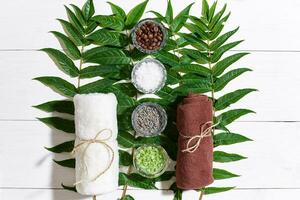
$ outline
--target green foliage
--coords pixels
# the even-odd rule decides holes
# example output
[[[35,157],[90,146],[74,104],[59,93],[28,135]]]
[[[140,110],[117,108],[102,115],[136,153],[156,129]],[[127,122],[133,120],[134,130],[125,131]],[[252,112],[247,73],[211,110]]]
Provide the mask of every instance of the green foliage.
[[[74,114],[74,105],[72,101],[60,100],[56,101],[52,101],[44,103],[39,105],[33,106],[34,107],[43,111],[48,112],[56,112],[61,113]]]
[[[69,75],[71,76],[69,77],[77,77],[79,73],[79,71],[74,64],[73,61],[64,54],[61,52],[55,49],[50,48],[46,48],[41,50],[42,51],[46,52],[49,56],[54,62],[58,67],[60,70]]]
[[[45,118],[39,118],[37,119],[45,124],[55,128],[55,129],[68,133],[75,133],[75,125],[73,120],[70,120],[57,117],[49,117]]]
[[[193,4],[189,5],[176,15],[174,13],[171,0],[167,1],[167,8],[164,16],[156,11],[149,11],[168,28],[168,39],[165,47],[160,51],[151,55],[163,63],[167,70],[167,85],[155,94],[158,98],[135,99],[138,94],[132,83],[128,83],[134,63],[148,56],[132,47],[130,39],[130,31],[142,18],[149,0],[141,2],[127,13],[118,5],[108,2],[112,12],[108,15],[95,14],[95,8],[92,0],[87,0],[81,9],[72,3],[69,7],[65,6],[68,20],[58,19],[65,33],[50,31],[57,39],[63,51],[52,48],[45,48],[41,50],[47,53],[59,70],[71,77],[76,78],[77,86],[73,86],[74,80],[65,80],[59,77],[48,76],[40,77],[34,79],[49,87],[56,92],[70,99],[70,100],[56,100],[33,106],[43,111],[52,113],[56,112],[74,115],[74,106],[71,99],[77,94],[82,94],[98,92],[105,93],[114,93],[118,100],[118,142],[123,150],[119,150],[120,166],[132,167],[132,156],[129,149],[138,147],[145,144],[155,144],[163,146],[175,162],[177,155],[177,142],[178,132],[176,128],[176,106],[189,92],[208,93],[213,101],[214,110],[217,111],[218,116],[214,116],[215,122],[219,122],[214,135],[214,147],[236,144],[252,140],[245,136],[229,131],[227,126],[243,116],[254,112],[248,109],[236,109],[223,111],[256,90],[250,88],[240,89],[221,95],[215,95],[220,92],[230,83],[238,77],[251,70],[247,68],[233,68],[232,65],[248,54],[247,52],[231,53],[231,49],[239,45],[242,41],[229,41],[239,28],[223,33],[225,22],[229,19],[230,13],[226,11],[226,5],[219,9],[216,1],[210,6],[206,0],[202,0],[202,10],[195,17],[189,14]],[[141,103],[148,101],[159,103],[166,109],[168,116],[168,125],[162,135],[148,138],[137,138],[132,134],[131,115],[134,108]],[[154,179],[145,178],[135,173],[127,174],[119,173],[119,185],[125,185],[145,189],[156,189],[155,182],[170,180],[175,175],[174,171],[168,171]],[[37,118],[47,125],[58,130],[68,133],[75,133],[74,121],[58,117]],[[214,151],[214,161],[224,163],[242,160],[247,158],[238,154],[219,151]],[[44,147],[54,153],[60,153],[71,152],[74,146],[74,141],[66,141],[51,147]],[[222,169],[213,169],[215,180],[232,178],[240,176]],[[208,187],[201,190],[206,194],[211,194],[228,191],[235,187]],[[75,159],[71,158],[65,160],[55,161],[58,165],[70,168],[75,168]],[[174,200],[182,200],[182,190],[176,187],[176,182],[170,188],[174,193]],[[80,84],[80,79],[90,79],[98,78],[84,85]],[[132,196],[126,195],[120,200],[134,200]],[[61,186],[65,189],[75,191],[76,187]],[[184,27],[189,31],[180,31]]]
[[[126,28],[129,29],[133,28],[141,18],[143,14],[148,3],[148,0],[145,1],[135,7],[131,10],[130,11],[127,15],[127,17],[125,23]]]
[[[208,187],[204,189],[204,194],[209,195],[207,194],[212,194],[224,192],[234,189],[236,187]]]
[[[49,151],[50,151],[54,153],[61,153],[68,152],[72,152],[72,151],[74,147],[74,142],[75,142],[73,139],[72,141],[68,141],[63,143],[50,148],[44,147]]]

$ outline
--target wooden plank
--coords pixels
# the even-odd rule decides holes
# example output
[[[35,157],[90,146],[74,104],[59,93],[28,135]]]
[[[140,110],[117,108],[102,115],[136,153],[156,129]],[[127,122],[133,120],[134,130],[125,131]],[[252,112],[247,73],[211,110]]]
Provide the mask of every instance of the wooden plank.
[[[239,47],[239,49],[261,50],[300,51],[300,41],[294,39],[300,35],[300,28],[294,28],[298,21],[298,12],[300,8],[300,2],[296,0],[285,0],[284,2],[271,0],[243,0],[245,1],[233,0],[229,1],[225,0],[219,0],[220,5],[228,2],[228,9],[232,11],[232,15],[228,27],[229,29],[234,27],[241,26],[238,38],[246,39],[246,42]],[[0,22],[6,31],[0,31],[0,38],[4,38],[1,42],[1,49],[37,49],[49,46],[57,46],[57,42],[48,32],[52,30],[62,30],[55,18],[65,18],[65,11],[63,5],[73,3],[80,6],[86,1],[82,0],[75,0],[71,2],[67,0],[54,1],[52,0],[45,0],[42,2],[38,0],[16,0],[5,2],[5,6],[1,6],[0,11]],[[149,2],[148,10],[154,9],[159,12],[165,13],[166,3],[159,0],[153,0]],[[110,7],[103,1],[95,1],[97,14],[110,14]],[[129,3],[125,1],[111,0],[122,7],[127,11],[141,1],[139,0],[131,0]],[[177,14],[185,6],[194,1],[192,0],[186,0],[183,4],[181,0],[173,0],[174,9]],[[200,15],[201,1],[197,1],[192,10],[192,14],[196,15]],[[152,15],[148,13],[144,17],[151,17]]]
[[[300,194],[300,190],[294,189],[272,189],[268,190],[262,189],[258,189],[252,190],[234,190],[224,193],[217,194],[204,196],[203,200],[237,200],[242,198],[244,200],[251,200],[255,199],[264,200],[283,200],[281,199],[297,200]],[[4,200],[16,199],[21,200],[41,200],[39,199],[48,200],[92,200],[92,197],[85,197],[80,195],[73,192],[66,191],[62,190],[28,189],[0,189],[0,198]],[[173,195],[171,191],[145,190],[142,192],[138,190],[131,190],[127,192],[138,200],[151,200],[155,199],[164,200],[173,200]],[[97,197],[97,200],[115,200],[120,196],[122,191],[120,189],[118,192],[105,195]],[[198,199],[198,194],[194,192],[183,192],[183,200]]]
[[[257,115],[251,115],[241,118],[240,120],[264,121],[269,120],[285,121],[286,120],[300,120],[298,113],[300,110],[300,105],[295,102],[300,102],[300,95],[295,95],[295,91],[300,90],[299,67],[300,66],[299,53],[271,53],[255,52],[236,63],[234,67],[251,67],[254,71],[246,74],[229,84],[224,90],[224,92],[230,92],[241,88],[256,87],[260,92],[253,93],[246,97],[239,103],[232,106],[232,108],[249,108],[257,111]],[[46,115],[30,106],[57,99],[63,98],[36,81],[32,81],[32,78],[39,76],[47,76],[52,75],[66,78],[68,80],[75,83],[76,80],[70,79],[57,69],[50,59],[43,52],[0,52],[0,72],[1,76],[0,83],[1,98],[0,111],[0,120],[11,119],[20,119],[31,120],[38,116]]]
[[[298,156],[300,148],[298,144],[300,137],[298,131],[300,128],[300,123],[271,123],[249,122],[241,122],[233,124],[230,128],[233,132],[241,133],[253,139],[255,141],[231,146],[218,147],[217,150],[222,150],[231,153],[238,153],[249,158],[243,161],[220,164],[215,164],[215,167],[226,169],[234,173],[242,175],[241,177],[220,181],[215,181],[214,186],[236,186],[240,188],[291,188],[300,187],[300,175],[298,171],[300,167],[300,162]],[[67,154],[61,155],[55,155],[46,151],[42,146],[51,146],[72,139],[73,136],[55,131],[51,131],[47,126],[35,121],[0,122],[0,161],[2,163],[0,170],[6,173],[1,173],[0,182],[0,187],[51,188],[59,188],[62,181],[70,185],[74,182],[74,170],[63,168],[52,162],[52,159],[62,159],[67,157]],[[162,188],[168,188],[170,184],[163,184]]]

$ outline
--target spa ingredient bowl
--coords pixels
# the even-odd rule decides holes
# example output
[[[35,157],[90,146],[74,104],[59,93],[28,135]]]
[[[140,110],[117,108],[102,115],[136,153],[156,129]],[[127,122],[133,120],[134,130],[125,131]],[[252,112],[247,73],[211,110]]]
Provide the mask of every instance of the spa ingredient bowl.
[[[132,114],[132,125],[136,133],[136,136],[147,137],[155,136],[158,135],[163,132],[167,124],[167,115],[163,107],[162,107],[158,104],[150,102],[145,102],[136,107]]]
[[[169,157],[165,149],[160,146],[156,145],[144,145],[140,147],[134,152],[133,159],[133,164],[137,172],[141,175],[148,178],[155,178],[159,176],[164,173],[167,169],[170,161],[169,162]]]
[[[150,58],[146,58],[139,62],[134,65],[131,75],[131,80],[136,89],[142,93],[146,94],[150,94],[154,93],[158,91],[162,88],[164,87],[167,77],[167,73],[165,68],[163,64],[159,61],[155,59]]]
[[[149,54],[157,52],[163,48],[166,44],[167,38],[167,33],[166,29],[163,25],[163,24],[153,19],[146,19],[141,21],[136,25],[131,34],[133,45],[141,52]]]

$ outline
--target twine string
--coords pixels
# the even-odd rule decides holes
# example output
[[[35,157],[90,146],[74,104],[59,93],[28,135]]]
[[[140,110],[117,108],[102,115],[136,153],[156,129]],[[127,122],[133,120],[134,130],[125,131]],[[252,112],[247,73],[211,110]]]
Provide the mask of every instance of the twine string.
[[[181,151],[183,152],[194,153],[199,147],[201,143],[202,139],[206,138],[211,136],[211,132],[213,128],[217,126],[220,123],[218,123],[214,125],[212,121],[209,121],[201,125],[200,126],[200,130],[199,134],[193,135],[195,136],[190,136],[184,135],[180,133],[180,137],[181,136],[184,138],[188,139],[188,141],[186,145],[186,148]],[[208,125],[210,125],[206,128],[204,128]],[[196,140],[196,144],[195,142]]]
[[[101,129],[103,130],[99,131],[93,139],[89,139],[89,140],[79,138],[80,141],[82,141],[73,148],[72,153],[73,154],[77,151],[79,147],[86,144],[87,145],[82,154],[82,159],[84,164],[85,170],[88,173],[86,161],[85,162],[86,153],[91,144],[98,144],[102,145],[111,152],[112,156],[112,157],[107,167],[102,171],[94,178],[90,180],[81,180],[77,181],[74,185],[80,184],[81,183],[85,181],[92,182],[96,181],[96,180],[109,170],[112,165],[114,158],[115,157],[113,148],[109,145],[107,143],[108,140],[112,138],[112,130],[110,129]],[[109,133],[109,134],[106,138],[100,139],[98,137],[106,131],[110,132]]]

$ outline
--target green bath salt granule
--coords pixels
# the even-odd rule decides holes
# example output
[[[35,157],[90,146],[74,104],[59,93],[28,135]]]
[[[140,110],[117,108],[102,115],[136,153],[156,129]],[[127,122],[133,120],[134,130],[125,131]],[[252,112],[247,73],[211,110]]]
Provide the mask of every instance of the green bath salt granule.
[[[152,145],[146,145],[148,146],[143,146],[138,149],[137,150],[134,158],[135,166],[138,172],[142,175],[148,177],[154,177],[158,176],[163,173],[166,168],[166,166],[168,162],[168,157],[164,149],[158,146]]]

